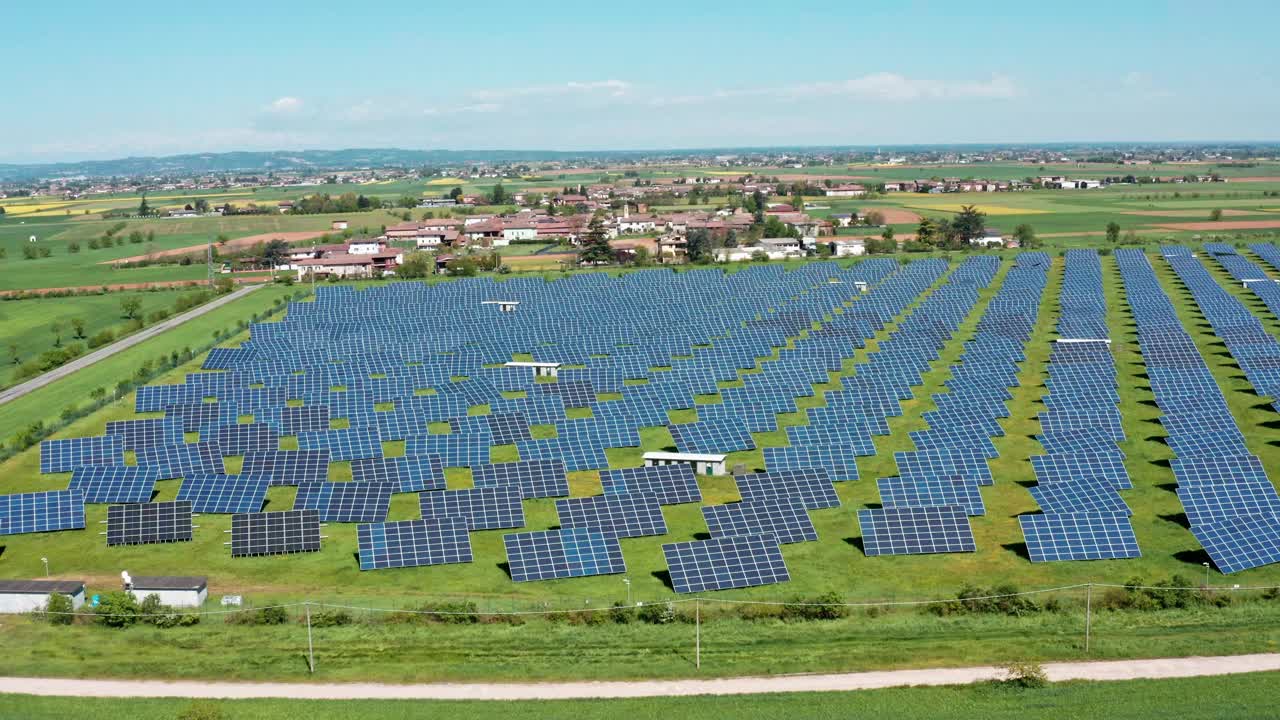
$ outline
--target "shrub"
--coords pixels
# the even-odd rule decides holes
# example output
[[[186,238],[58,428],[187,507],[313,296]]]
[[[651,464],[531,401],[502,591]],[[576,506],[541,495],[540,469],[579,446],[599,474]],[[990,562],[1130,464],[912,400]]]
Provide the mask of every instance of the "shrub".
[[[641,606],[637,614],[638,619],[642,622],[650,624],[670,624],[676,621],[676,615],[674,605],[670,603],[655,603]]]
[[[230,616],[233,617],[239,617],[242,624],[257,625],[263,626],[270,625],[282,625],[287,623],[289,619],[286,609],[282,607],[265,607],[246,613]]]
[[[782,617],[788,620],[829,620],[842,618],[848,615],[848,608],[843,606],[844,598],[834,591],[829,591],[821,595],[811,598],[797,597],[787,604],[783,606]]]
[[[184,709],[177,717],[178,720],[224,720],[225,716],[218,705],[210,701],[200,700],[194,701],[187,705]]]
[[[620,601],[618,601],[613,604],[608,616],[611,621],[616,624],[629,624],[633,618],[634,614],[634,608]]]
[[[325,610],[311,613],[310,618],[310,622],[313,627],[337,627],[350,625],[354,623],[354,619],[350,613],[344,610],[338,609],[333,610]]]
[[[45,607],[45,619],[52,625],[69,625],[73,623],[75,618],[73,614],[74,608],[70,597],[60,593],[51,593]]]
[[[95,611],[97,615],[96,619],[98,623],[107,627],[122,628],[132,626],[138,622],[140,610],[138,603],[132,594],[122,591],[115,591],[103,594]]]
[[[97,348],[108,344],[115,340],[114,334],[110,329],[105,329],[90,337],[87,341],[88,348]]]
[[[1022,661],[1005,664],[1003,668],[1005,675],[1001,682],[1024,689],[1037,689],[1046,687],[1049,683],[1048,677],[1042,666],[1038,663],[1031,661]]]

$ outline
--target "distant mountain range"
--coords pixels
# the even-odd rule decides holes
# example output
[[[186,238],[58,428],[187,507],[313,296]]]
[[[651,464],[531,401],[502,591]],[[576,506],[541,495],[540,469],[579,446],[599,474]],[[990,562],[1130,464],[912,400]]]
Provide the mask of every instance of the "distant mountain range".
[[[1209,147],[1247,151],[1273,143],[1048,143],[1044,144],[989,145],[815,146],[650,150],[574,151],[524,150],[411,150],[398,148],[207,153],[39,164],[0,164],[0,183],[44,178],[85,176],[91,177],[180,176],[203,173],[327,170],[394,167],[453,166],[468,163],[504,163],[566,161],[610,162],[647,157],[684,157],[753,154],[808,153],[857,150],[907,153],[950,150],[974,152],[1008,149],[1073,151],[1126,148]]]

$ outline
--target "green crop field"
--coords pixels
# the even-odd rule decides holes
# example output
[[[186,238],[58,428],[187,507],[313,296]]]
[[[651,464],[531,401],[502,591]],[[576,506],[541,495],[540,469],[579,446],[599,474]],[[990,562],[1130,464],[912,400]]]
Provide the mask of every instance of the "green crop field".
[[[792,717],[816,720],[873,717],[952,719],[1023,720],[1028,717],[1085,720],[1104,717],[1120,720],[1141,720],[1161,716],[1183,716],[1206,720],[1250,720],[1274,717],[1274,673],[1258,673],[1218,677],[1085,683],[1072,681],[1033,691],[991,683],[939,688],[906,688],[849,692],[556,701],[468,701],[349,701],[126,699],[54,698],[19,695],[0,696],[0,713],[26,720],[60,720],[67,717],[127,717],[138,720],[171,720],[185,712],[205,711],[197,717],[237,720],[370,720],[388,718],[449,718],[457,720],[486,720],[499,714],[511,720],[572,717],[582,720],[611,720],[618,717],[653,720],[676,717],[691,720],[731,718],[742,719]]]

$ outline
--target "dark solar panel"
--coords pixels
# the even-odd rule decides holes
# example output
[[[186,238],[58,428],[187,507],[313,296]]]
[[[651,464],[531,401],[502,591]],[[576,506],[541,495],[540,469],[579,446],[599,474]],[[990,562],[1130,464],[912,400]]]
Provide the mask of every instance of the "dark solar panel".
[[[570,494],[565,465],[562,460],[529,460],[517,462],[472,466],[472,476],[475,487],[515,486],[520,489],[525,499],[538,498],[565,497]]]
[[[466,517],[471,530],[485,530],[523,527],[525,523],[521,491],[515,487],[494,487],[421,493],[419,496],[422,518],[459,515]]]
[[[356,482],[373,482],[398,484],[399,492],[412,492],[442,490],[446,488],[446,479],[444,465],[440,457],[435,455],[417,455],[392,458],[378,458],[358,459],[351,462],[352,479]]]
[[[656,496],[662,505],[701,502],[702,498],[693,467],[685,462],[678,464],[647,466],[600,471],[600,480],[605,495],[617,495],[637,493]]]
[[[241,473],[245,475],[256,475],[268,477],[272,486],[288,486],[314,482],[323,482],[328,479],[330,452],[326,450],[301,450],[291,451],[279,450],[253,451],[246,453],[242,466]]]
[[[818,469],[784,470],[761,473],[745,474],[734,478],[743,501],[760,500],[781,496],[791,496],[799,501],[808,509],[820,509],[840,506],[840,500],[825,470]]]
[[[319,551],[321,546],[320,519],[315,510],[294,510],[283,512],[255,512],[235,514],[232,518],[231,541],[231,557],[237,557]]]
[[[769,533],[775,535],[781,544],[816,541],[818,536],[807,510],[801,502],[790,496],[781,496],[758,500],[703,507],[702,512],[712,537]]]
[[[658,498],[652,495],[638,494],[604,495],[581,498],[572,498],[555,501],[561,527],[567,528],[586,527],[601,529],[618,537],[635,537],[666,534],[667,528]]]
[[[113,505],[108,508],[107,523],[107,546],[188,541],[193,539],[192,518],[192,505],[188,500],[171,502]]]
[[[1077,513],[1020,515],[1018,517],[1032,562],[1135,558],[1141,556],[1129,518],[1123,514],[1083,512]]]
[[[144,503],[150,501],[156,481],[160,479],[158,471],[152,468],[129,466],[85,466],[76,469],[73,473],[68,489],[79,491],[84,497],[85,503]]]
[[[765,585],[788,581],[790,577],[781,553],[777,537],[771,534],[729,536],[700,541],[665,544],[663,549],[674,590],[678,593],[687,593]]]

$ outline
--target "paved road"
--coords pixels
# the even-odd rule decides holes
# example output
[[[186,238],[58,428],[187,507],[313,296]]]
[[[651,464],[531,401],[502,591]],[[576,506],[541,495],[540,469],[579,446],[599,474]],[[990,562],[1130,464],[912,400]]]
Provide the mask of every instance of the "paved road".
[[[918,685],[959,685],[994,679],[1002,676],[1002,670],[990,666],[961,668],[691,680],[531,683],[449,683],[406,685],[366,683],[332,684],[60,679],[0,677],[0,693],[67,696],[334,699],[534,700],[542,699],[617,698],[844,691]],[[1280,670],[1280,654],[1250,655],[1045,664],[1044,668],[1052,681],[1077,680],[1099,681],[1220,675]]]
[[[0,405],[14,400],[93,364],[161,334],[229,303],[235,301],[265,285],[251,285],[239,289],[227,295],[200,306],[183,314],[170,318],[111,344],[98,349],[73,361],[21,384],[0,392]]]

